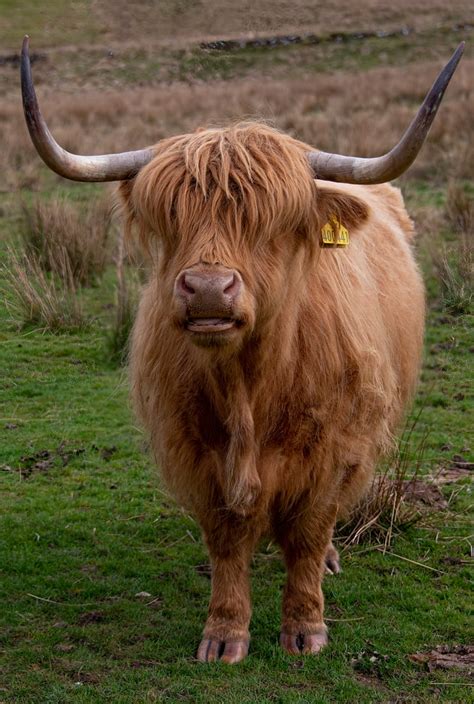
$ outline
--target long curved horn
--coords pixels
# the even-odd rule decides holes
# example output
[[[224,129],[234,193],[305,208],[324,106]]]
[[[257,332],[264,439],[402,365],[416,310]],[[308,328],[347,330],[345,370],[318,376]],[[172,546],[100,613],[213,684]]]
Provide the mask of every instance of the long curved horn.
[[[414,119],[397,145],[390,151],[384,155],[373,158],[364,158],[347,156],[319,151],[312,151],[308,153],[308,159],[316,178],[325,180],[358,184],[374,184],[390,181],[401,175],[412,164],[423,145],[449,82],[460,60],[464,50],[465,42],[462,42],[438,76]]]
[[[29,37],[25,36],[22,47],[21,60],[21,82],[24,113],[30,136],[37,151],[45,163],[54,171],[62,176],[73,180],[93,182],[124,180],[132,177],[153,158],[155,152],[151,148],[128,152],[107,155],[87,156],[80,156],[68,152],[58,145],[52,136],[41,114],[33,84],[29,52]]]

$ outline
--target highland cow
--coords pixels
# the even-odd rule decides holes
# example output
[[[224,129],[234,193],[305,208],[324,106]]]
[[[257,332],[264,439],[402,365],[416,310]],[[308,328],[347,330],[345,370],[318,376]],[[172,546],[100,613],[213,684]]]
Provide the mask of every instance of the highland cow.
[[[327,642],[321,583],[325,568],[339,572],[339,557],[331,541],[336,519],[349,511],[365,492],[379,456],[388,449],[416,385],[423,342],[424,289],[411,247],[413,229],[399,191],[386,183],[404,171],[413,161],[424,140],[448,82],[463,51],[461,46],[438,78],[401,142],[385,156],[367,160],[320,152],[264,124],[249,122],[167,139],[146,150],[98,157],[79,157],[65,152],[54,142],[40,114],[34,92],[25,39],[22,67],[25,113],[34,145],[49,166],[66,177],[87,181],[123,180],[120,190],[129,234],[136,231],[152,265],[150,279],[143,293],[133,334],[130,363],[134,403],[165,481],[180,503],[193,511],[201,527],[212,562],[212,594],[198,660],[238,662],[248,654],[250,614],[249,567],[252,555],[263,534],[272,535],[281,548],[288,572],[282,607],[281,646],[289,653],[317,653]]]

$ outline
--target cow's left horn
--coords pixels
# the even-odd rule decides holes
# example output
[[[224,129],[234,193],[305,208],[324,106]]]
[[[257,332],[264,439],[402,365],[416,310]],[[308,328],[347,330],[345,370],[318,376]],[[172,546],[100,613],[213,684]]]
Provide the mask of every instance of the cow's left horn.
[[[364,158],[347,156],[319,151],[311,151],[307,156],[316,178],[325,180],[358,184],[373,184],[386,182],[394,179],[401,175],[412,164],[423,145],[449,82],[463,54],[465,44],[463,41],[458,47],[449,61],[438,76],[414,119],[397,145],[390,151],[384,155],[373,158]]]
[[[58,145],[52,136],[41,114],[33,85],[29,52],[29,36],[24,37],[21,58],[21,82],[24,113],[30,135],[36,149],[43,160],[51,169],[62,176],[73,180],[95,182],[123,180],[132,177],[153,158],[155,152],[151,148],[128,152],[105,155],[87,156],[80,156],[68,152]]]

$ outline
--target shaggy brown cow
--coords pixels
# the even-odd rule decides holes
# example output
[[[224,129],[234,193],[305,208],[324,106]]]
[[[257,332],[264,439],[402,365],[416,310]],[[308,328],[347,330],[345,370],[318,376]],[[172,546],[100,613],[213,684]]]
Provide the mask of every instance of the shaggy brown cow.
[[[411,249],[413,230],[399,191],[388,185],[367,185],[389,180],[403,171],[415,158],[463,48],[459,49],[439,78],[402,141],[386,157],[359,159],[321,153],[261,123],[245,123],[168,139],[145,151],[98,157],[78,157],[64,152],[53,140],[42,119],[33,93],[26,42],[22,58],[25,111],[33,140],[44,160],[60,174],[80,180],[124,180],[121,189],[129,231],[136,227],[154,268],[143,294],[133,335],[131,369],[134,401],[165,480],[178,500],[194,512],[201,526],[212,560],[212,596],[198,658],[203,661],[239,662],[248,652],[250,617],[249,562],[261,535],[271,533],[282,548],[287,568],[287,582],[283,597],[281,645],[289,653],[317,653],[327,641],[321,584],[325,565],[339,572],[338,555],[331,542],[336,518],[356,503],[369,483],[378,457],[392,445],[393,435],[414,389],[419,368],[424,312],[423,286]],[[349,229],[350,246],[321,248],[322,228],[336,239]]]

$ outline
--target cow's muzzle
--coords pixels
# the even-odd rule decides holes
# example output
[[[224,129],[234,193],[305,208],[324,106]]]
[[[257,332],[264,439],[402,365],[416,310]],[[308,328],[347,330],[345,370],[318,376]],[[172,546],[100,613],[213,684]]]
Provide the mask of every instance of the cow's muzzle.
[[[183,325],[186,330],[197,335],[224,335],[234,329],[242,326],[242,320],[239,316],[239,303],[242,294],[243,284],[240,274],[235,270],[216,266],[202,267],[198,266],[182,271],[176,279],[174,293],[178,304],[183,313]]]

